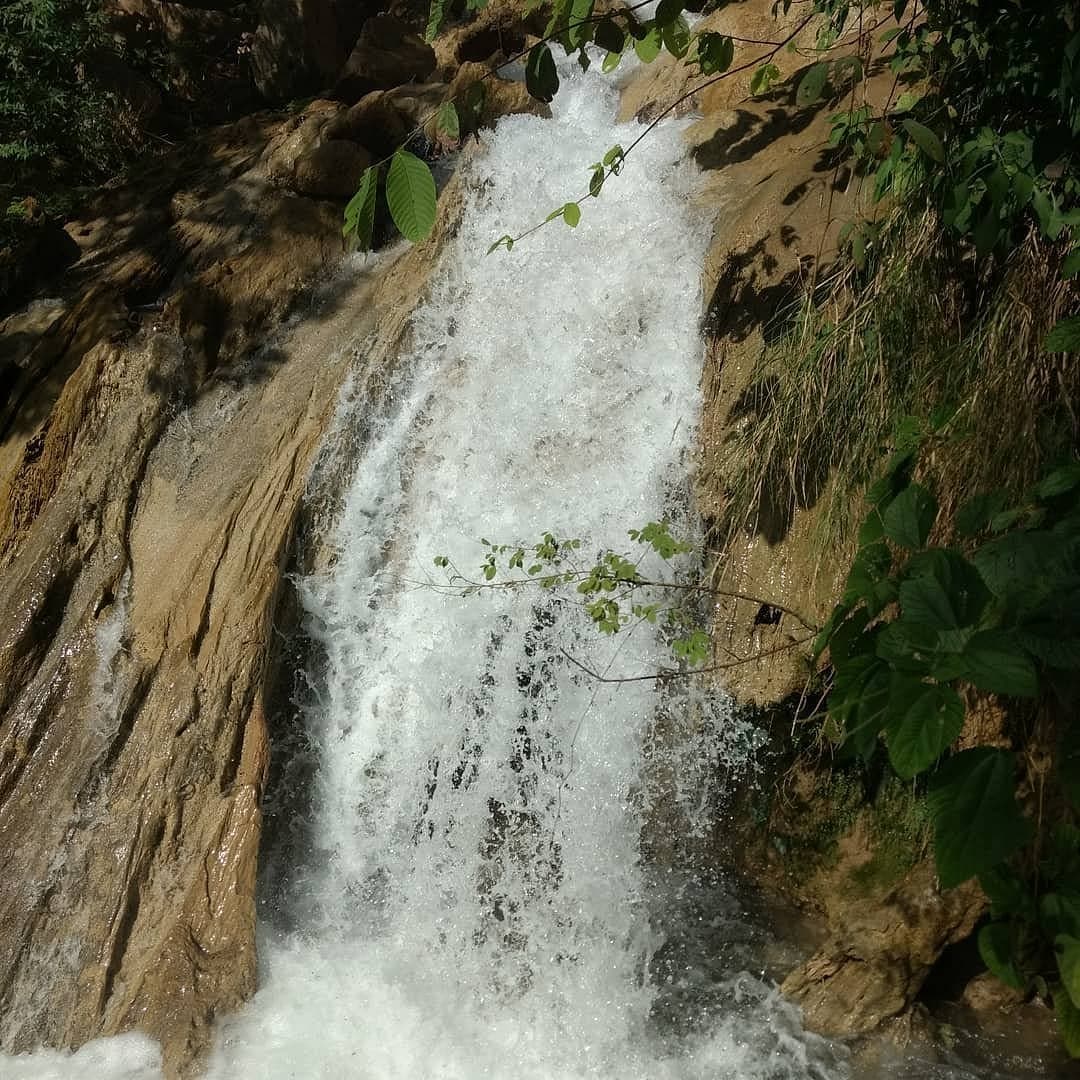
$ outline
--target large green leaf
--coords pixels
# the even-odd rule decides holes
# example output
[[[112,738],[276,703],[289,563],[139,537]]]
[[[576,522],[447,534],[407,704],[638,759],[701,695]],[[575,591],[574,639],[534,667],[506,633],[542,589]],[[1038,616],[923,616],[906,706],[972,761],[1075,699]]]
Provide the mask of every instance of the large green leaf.
[[[621,54],[625,44],[625,33],[612,18],[606,18],[597,23],[594,35],[595,44],[613,54]]]
[[[652,63],[660,53],[662,45],[662,36],[661,29],[655,25],[651,25],[645,36],[635,41],[634,48],[637,55],[644,63]]]
[[[1035,697],[1038,692],[1038,676],[1034,665],[1028,655],[1023,651],[1014,635],[1004,630],[990,630],[976,634],[967,643],[962,653],[963,673],[976,687],[987,692],[1022,697]]]
[[[730,36],[712,32],[707,32],[700,35],[697,42],[697,56],[701,74],[707,76],[721,74],[729,69],[734,57],[734,42]]]
[[[992,518],[1003,511],[1007,504],[1007,494],[1001,490],[974,496],[962,505],[956,514],[956,526],[958,534],[968,537],[973,537],[987,528]]]
[[[1065,933],[1075,938],[1080,936],[1080,899],[1067,893],[1050,892],[1041,897],[1039,903],[1039,921],[1046,936],[1051,940]]]
[[[1074,1005],[1080,1008],[1080,940],[1069,934],[1059,934],[1055,939],[1055,951],[1057,955],[1058,968],[1060,973],[1063,985]]]
[[[922,675],[930,674],[936,660],[939,642],[938,632],[924,624],[910,622],[903,617],[887,624],[877,637],[876,648],[877,655],[900,671]]]
[[[1074,316],[1058,321],[1048,334],[1044,344],[1045,349],[1049,352],[1060,352],[1067,353],[1080,352],[1080,316]]]
[[[386,184],[386,199],[393,221],[403,236],[414,243],[423,240],[430,234],[435,222],[437,195],[434,180],[427,164],[419,158],[403,149],[399,149],[392,158]]]
[[[876,748],[878,735],[883,725],[890,694],[890,673],[888,667],[875,657],[865,655],[856,658],[837,671],[828,702],[829,715],[836,721],[845,743],[858,756],[868,760]]]
[[[1025,986],[1024,981],[1016,967],[1013,954],[1011,925],[1005,921],[986,924],[980,931],[978,937],[978,946],[980,955],[989,970],[999,979],[1008,986],[1020,991]]]
[[[691,38],[689,27],[685,19],[680,17],[664,25],[662,31],[662,40],[667,51],[677,58],[683,58],[689,50]]]
[[[941,767],[929,785],[928,802],[934,827],[936,864],[942,887],[951,888],[975,875],[993,868],[1029,841],[1033,831],[1031,823],[1021,814],[1014,795],[1014,756],[1008,751],[987,747],[979,747],[958,753]]]
[[[429,17],[425,32],[425,40],[431,42],[436,37],[444,19],[445,11],[447,0],[431,0],[429,11]]]
[[[1063,987],[1054,991],[1053,997],[1058,1025],[1058,1033],[1067,1052],[1074,1058],[1080,1058],[1080,1009],[1074,1003],[1068,993]]]
[[[543,102],[548,103],[552,101],[559,88],[559,80],[554,60],[547,44],[540,42],[529,51],[526,63],[526,87],[532,97]]]
[[[439,109],[437,115],[437,128],[451,140],[456,141],[460,138],[460,119],[456,108],[453,102],[447,101]]]
[[[944,149],[938,136],[931,130],[924,125],[912,119],[905,119],[902,125],[906,132],[923,152],[938,164],[942,164],[945,158]]]
[[[343,231],[345,235],[355,234],[359,248],[366,251],[371,249],[378,181],[378,166],[372,166],[365,170],[356,193],[345,208]]]
[[[567,38],[571,46],[575,48],[580,46],[590,38],[593,28],[591,21],[594,4],[594,0],[572,0],[569,14],[567,30]]]
[[[891,566],[892,556],[886,544],[881,541],[860,548],[854,559],[846,581],[842,600],[846,603],[852,603],[869,595],[873,587],[886,577]]]
[[[926,683],[907,675],[895,674],[891,680],[886,731],[889,757],[894,769],[902,778],[909,779],[930,767],[959,735],[963,725],[964,706],[956,692],[947,686],[935,683]]]
[[[935,499],[925,487],[914,483],[901,490],[884,511],[883,520],[885,535],[895,543],[910,550],[917,550],[924,546],[937,515],[938,506]]]
[[[904,618],[943,630],[959,629],[977,623],[991,597],[976,568],[958,553],[946,549],[934,548],[914,555],[908,562],[905,581],[900,584],[899,596]]]
[[[796,104],[801,107],[806,107],[816,103],[821,97],[828,79],[829,67],[828,62],[817,62],[808,69],[799,82],[796,92]]]

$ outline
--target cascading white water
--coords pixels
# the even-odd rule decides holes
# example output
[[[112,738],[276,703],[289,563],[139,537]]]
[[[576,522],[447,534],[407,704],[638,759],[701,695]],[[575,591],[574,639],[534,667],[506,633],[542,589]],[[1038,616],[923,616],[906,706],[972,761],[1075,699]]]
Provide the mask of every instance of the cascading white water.
[[[667,894],[640,859],[640,834],[651,809],[645,746],[661,697],[652,683],[597,684],[566,660],[564,650],[603,670],[633,674],[653,669],[665,652],[648,627],[601,641],[578,609],[537,590],[463,598],[420,587],[440,552],[465,569],[481,562],[479,539],[522,541],[545,531],[582,537],[585,551],[627,547],[626,529],[680,509],[698,408],[700,273],[711,225],[691,203],[694,176],[675,125],[662,126],[641,143],[573,230],[555,221],[509,253],[485,254],[495,236],[517,233],[588,184],[588,164],[641,130],[615,124],[616,92],[601,77],[568,68],[550,121],[522,115],[502,120],[473,171],[463,221],[413,327],[412,351],[397,365],[394,390],[357,463],[333,541],[338,556],[329,572],[301,583],[310,632],[326,655],[306,717],[319,755],[309,857],[293,870],[282,926],[263,929],[262,987],[247,1009],[223,1023],[208,1074],[214,1078],[362,1078],[372,1080],[795,1078],[839,1075],[768,987],[747,975],[721,978],[710,990],[721,1005],[693,1025],[658,1024],[656,1005],[676,976],[655,971]],[[695,764],[731,750],[735,738],[720,702],[688,692],[662,702],[666,712],[693,710],[692,743],[669,747],[668,772],[692,778]],[[141,1075],[144,1045],[118,1040],[111,1065],[65,1058],[71,1076]],[[686,779],[684,828],[693,828],[700,789]]]
[[[552,533],[583,537],[586,549],[626,545],[626,528],[662,516],[683,484],[698,410],[700,273],[710,225],[690,204],[693,176],[675,126],[662,128],[641,144],[574,231],[557,221],[508,254],[485,255],[493,237],[517,233],[583,187],[588,163],[641,129],[615,126],[616,92],[597,76],[569,72],[549,122],[526,116],[503,119],[475,173],[462,225],[415,326],[412,354],[401,362],[392,403],[362,454],[340,516],[333,569],[302,584],[311,632],[325,649],[326,669],[308,719],[320,756],[312,860],[292,891],[300,929],[265,943],[265,984],[248,1010],[225,1026],[211,1072],[214,1077],[510,1078],[811,1076],[805,1044],[784,1030],[783,1010],[762,1008],[763,986],[744,979],[730,994],[757,1003],[749,1035],[745,1007],[719,1017],[709,1033],[673,1046],[652,1031],[650,958],[658,945],[638,843],[649,798],[642,784],[643,746],[659,697],[650,683],[601,687],[565,660],[564,648],[598,667],[634,672],[653,668],[663,651],[644,631],[599,642],[580,611],[534,590],[457,599],[420,587],[440,552],[465,569],[481,562],[480,536],[510,541]],[[702,709],[687,696],[666,706]]]

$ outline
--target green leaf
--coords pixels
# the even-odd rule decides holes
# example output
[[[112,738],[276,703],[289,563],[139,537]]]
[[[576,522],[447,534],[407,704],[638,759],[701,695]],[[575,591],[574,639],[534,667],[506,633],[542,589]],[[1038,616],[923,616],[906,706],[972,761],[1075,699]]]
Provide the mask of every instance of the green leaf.
[[[593,30],[591,19],[595,0],[572,0],[567,26],[567,39],[572,48],[578,48],[588,40]]]
[[[436,37],[444,19],[445,11],[447,0],[431,0],[429,11],[429,16],[425,32],[425,40],[431,42]]]
[[[371,249],[378,182],[378,166],[372,166],[365,170],[356,193],[347,205],[344,214],[345,224],[343,230],[345,234],[355,233],[359,248],[366,251]]]
[[[888,574],[891,567],[892,557],[887,545],[882,542],[877,542],[859,549],[853,562],[847,578],[842,599],[847,604],[866,597],[871,589]]]
[[[818,62],[810,67],[799,82],[796,92],[796,102],[799,107],[807,107],[816,103],[821,97],[828,79],[829,65],[825,62]]]
[[[963,652],[964,676],[980,689],[987,692],[1020,697],[1036,697],[1038,692],[1038,678],[1033,662],[1021,649],[1013,634],[1002,630],[989,630],[977,634],[968,642]]]
[[[667,51],[677,58],[683,58],[689,50],[691,38],[689,27],[685,19],[680,16],[675,20],[664,25],[662,32],[662,40]]]
[[[956,517],[956,529],[959,534],[966,537],[974,537],[987,528],[992,518],[1003,510],[1007,503],[1007,495],[1003,490],[977,495],[965,502],[958,511]]]
[[[1080,899],[1073,895],[1051,892],[1043,895],[1039,902],[1039,922],[1046,936],[1053,939],[1060,935],[1065,934],[1075,937],[1080,936]]]
[[[1014,964],[1011,925],[1005,922],[995,922],[988,924],[981,929],[978,936],[978,947],[980,955],[989,970],[1004,984],[1018,990],[1023,990],[1025,983]]]
[[[898,670],[923,676],[930,673],[936,659],[939,637],[938,633],[931,627],[901,618],[887,624],[879,635],[876,644],[877,655]]]
[[[447,101],[439,109],[436,122],[438,129],[450,139],[456,141],[460,138],[460,124],[457,110],[453,102]]]
[[[606,74],[615,70],[619,65],[622,59],[622,52],[608,52],[602,63],[602,72]]]
[[[734,58],[734,42],[730,36],[712,32],[701,34],[697,40],[697,59],[702,76],[709,76],[723,73],[729,69]]]
[[[887,537],[899,546],[912,550],[920,549],[925,545],[936,517],[938,508],[936,501],[927,489],[918,484],[911,484],[898,494],[885,510],[883,516],[884,531]]]
[[[1074,1005],[1080,1007],[1080,940],[1068,934],[1059,934],[1055,939],[1055,950],[1057,954],[1057,962],[1063,985]]]
[[[936,134],[926,126],[912,119],[906,119],[902,122],[902,126],[919,148],[929,157],[938,164],[943,164],[945,159],[944,149],[940,140]]]
[[[617,54],[621,60],[621,54],[625,46],[625,35],[622,29],[610,18],[604,18],[597,23],[594,35],[594,40],[597,46],[604,49],[609,53]]]
[[[508,235],[504,235],[494,242],[488,249],[487,254],[491,254],[500,247],[505,247],[509,253],[512,249],[514,242],[513,236]]]
[[[979,883],[991,904],[991,913],[996,918],[1003,918],[1021,914],[1031,904],[1026,884],[1004,864],[979,874]]]
[[[591,175],[589,185],[589,192],[592,197],[600,197],[606,174],[602,166],[594,169]]]
[[[1062,266],[1062,275],[1063,279],[1068,280],[1080,274],[1080,246],[1076,246],[1066,257]]]
[[[1069,1055],[1074,1058],[1080,1058],[1080,1009],[1075,1005],[1067,991],[1063,987],[1053,991],[1053,997],[1058,1026],[1058,1032],[1064,1046]]]
[[[1071,353],[1080,351],[1080,316],[1074,316],[1058,321],[1046,337],[1044,347],[1047,352],[1054,352]]]
[[[1041,500],[1048,500],[1069,492],[1080,486],[1080,462],[1074,462],[1054,470],[1035,485],[1034,494]]]
[[[890,761],[899,776],[908,780],[931,766],[959,735],[963,725],[964,707],[960,698],[950,687],[934,683],[924,683],[913,677],[897,673],[893,678],[890,687],[886,735]]]
[[[577,226],[580,220],[581,214],[580,208],[577,203],[571,202],[567,202],[562,209],[562,216],[567,225],[573,228]]]
[[[927,797],[935,834],[935,857],[942,888],[951,888],[996,866],[1029,841],[1033,832],[1031,822],[1022,816],[1014,798],[1014,757],[1010,752],[988,747],[978,747],[958,753],[943,765],[931,781]]]
[[[637,55],[644,64],[652,63],[660,53],[662,44],[662,35],[659,26],[653,25],[649,29],[645,36],[635,41],[634,48]]]
[[[912,555],[905,569],[905,580],[898,589],[904,619],[929,625],[939,630],[953,630],[974,625],[978,622],[990,598],[990,593],[975,567],[956,551],[939,548],[932,548]]]
[[[526,63],[526,87],[531,97],[550,104],[558,90],[559,80],[554,60],[548,45],[542,42],[533,47],[529,52]]]
[[[780,78],[780,72],[776,65],[771,63],[766,63],[758,68],[751,77],[750,92],[753,97],[761,93],[767,93],[774,81]]]
[[[403,236],[414,243],[425,239],[432,231],[436,217],[437,196],[435,182],[427,164],[419,158],[403,149],[398,149],[392,158],[386,183],[386,198],[393,221]]]

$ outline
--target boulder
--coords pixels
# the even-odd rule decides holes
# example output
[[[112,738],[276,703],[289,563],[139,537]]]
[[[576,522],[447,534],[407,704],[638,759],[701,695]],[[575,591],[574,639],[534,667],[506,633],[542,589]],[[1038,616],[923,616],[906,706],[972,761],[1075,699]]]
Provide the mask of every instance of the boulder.
[[[322,198],[349,199],[356,192],[363,174],[372,161],[371,155],[362,147],[355,143],[341,140],[328,140],[305,152],[297,161],[291,188],[301,194]]]
[[[339,99],[352,103],[374,90],[392,88],[406,83],[426,80],[436,69],[436,57],[432,48],[403,21],[391,15],[377,15],[366,21],[355,46],[337,80],[335,94]]]
[[[340,35],[335,0],[263,0],[259,24],[253,37],[251,58],[254,81],[259,91],[268,102],[281,103],[303,96],[330,84],[346,59],[346,50]]]
[[[408,119],[398,110],[388,92],[380,90],[367,94],[357,103],[327,122],[323,132],[324,137],[330,139],[347,139],[360,143],[380,158],[387,156],[402,144],[411,129]]]
[[[349,139],[351,132],[346,123],[340,103],[318,100],[309,105],[303,114],[290,120],[271,141],[264,156],[266,176],[274,185],[287,188],[298,193],[323,198],[349,198],[355,192],[362,174],[371,162],[371,155],[364,147]]]
[[[524,82],[488,76],[484,82],[484,96],[480,119],[481,126],[491,126],[499,116],[524,113],[546,117],[552,115],[549,106],[530,96]],[[489,73],[488,65],[480,62],[463,63],[456,73],[446,95],[463,101],[465,92],[470,85],[477,82]]]

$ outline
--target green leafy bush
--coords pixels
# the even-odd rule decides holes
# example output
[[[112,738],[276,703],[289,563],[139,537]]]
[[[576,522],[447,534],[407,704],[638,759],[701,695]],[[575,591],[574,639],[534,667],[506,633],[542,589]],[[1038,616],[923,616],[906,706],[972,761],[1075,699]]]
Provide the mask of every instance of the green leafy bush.
[[[892,768],[901,779],[925,778],[938,875],[943,888],[953,887],[977,875],[992,903],[994,920],[980,931],[979,948],[989,968],[1011,986],[1053,997],[1067,1049],[1080,1056],[1072,1016],[1080,1003],[1080,831],[1068,821],[1080,808],[1080,732],[1072,716],[1080,697],[1080,463],[1069,463],[1047,474],[1018,505],[1001,490],[974,495],[959,510],[955,524],[966,545],[945,547],[930,544],[939,510],[931,491],[911,479],[921,442],[912,425],[869,495],[870,510],[859,532],[860,544],[841,599],[815,643],[816,658],[828,651],[827,732],[842,752],[869,761],[885,749]],[[951,751],[965,724],[965,699],[974,690],[1005,700],[1022,699],[1055,709],[1061,718],[1055,781],[1071,806],[1058,822],[1033,821],[1018,802],[1016,754],[995,743]]]

